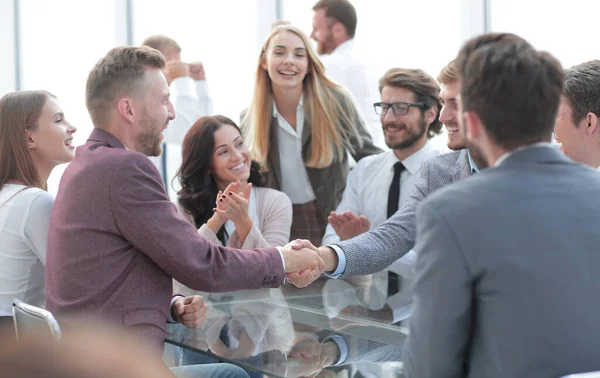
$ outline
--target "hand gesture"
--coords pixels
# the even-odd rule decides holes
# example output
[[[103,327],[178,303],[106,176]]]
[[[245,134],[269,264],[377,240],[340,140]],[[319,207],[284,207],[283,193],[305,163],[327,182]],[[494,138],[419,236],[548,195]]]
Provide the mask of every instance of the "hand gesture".
[[[303,287],[307,286],[318,278],[325,270],[325,264],[317,249],[310,241],[298,239],[289,243],[285,246],[281,248],[284,258],[286,266],[286,276],[288,280],[298,287]]]
[[[230,220],[236,224],[236,229],[238,224],[246,224],[252,222],[249,216],[248,212],[250,195],[252,187],[252,184],[246,184],[242,191],[239,191],[243,185],[238,182],[230,184],[217,200],[217,207],[215,211],[219,213],[222,217]]]
[[[228,219],[227,213],[223,199],[223,192],[219,190],[216,197],[215,202],[215,208],[213,208],[214,213],[213,214],[206,224],[213,233],[216,234]],[[226,190],[231,189],[229,188],[234,184],[230,184]]]
[[[189,63],[189,76],[193,79],[198,81],[201,80],[205,80],[205,72],[203,64],[200,62]]]
[[[195,296],[177,298],[173,303],[171,307],[171,314],[176,321],[183,324],[189,328],[198,328],[202,326],[206,318],[206,313],[208,308],[202,296],[195,295]]]
[[[358,215],[351,211],[346,211],[338,215],[336,212],[331,212],[328,218],[329,222],[332,226],[341,240],[345,240],[350,239],[356,236],[369,231],[370,227],[370,222],[367,217]]]
[[[170,85],[173,80],[177,78],[182,77],[190,76],[190,70],[189,65],[181,61],[177,60],[173,60],[166,63],[164,71],[167,82]]]
[[[220,190],[218,191],[217,196],[215,202],[215,206],[214,210],[216,214],[220,215],[220,219],[224,222],[230,219],[229,218],[225,201],[225,197],[224,193],[231,192],[237,192],[242,184],[238,180],[229,184],[226,188],[224,192]]]

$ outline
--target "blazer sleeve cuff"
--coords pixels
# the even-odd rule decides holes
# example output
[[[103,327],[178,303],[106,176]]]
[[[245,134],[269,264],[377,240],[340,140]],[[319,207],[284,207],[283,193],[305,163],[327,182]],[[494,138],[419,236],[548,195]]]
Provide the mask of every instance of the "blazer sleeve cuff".
[[[168,314],[168,323],[176,323],[178,322],[174,320],[172,316],[172,312],[171,309],[175,301],[180,297],[184,298],[184,296],[179,294],[175,294],[174,296],[173,294],[170,304]]]
[[[335,271],[331,273],[325,273],[326,276],[330,278],[338,278],[345,272],[346,266],[346,258],[345,254],[342,249],[338,245],[333,244],[327,246],[331,248],[336,252],[338,259],[338,265]]]

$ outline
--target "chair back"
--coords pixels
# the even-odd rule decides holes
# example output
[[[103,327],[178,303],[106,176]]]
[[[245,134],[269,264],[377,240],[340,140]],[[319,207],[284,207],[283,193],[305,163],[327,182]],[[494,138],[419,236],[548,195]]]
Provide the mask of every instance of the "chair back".
[[[60,339],[61,333],[59,325],[54,316],[47,310],[30,305],[18,299],[14,299],[12,303],[14,327],[18,341],[19,336],[28,333],[34,333],[38,334],[42,333],[46,333],[57,339]]]

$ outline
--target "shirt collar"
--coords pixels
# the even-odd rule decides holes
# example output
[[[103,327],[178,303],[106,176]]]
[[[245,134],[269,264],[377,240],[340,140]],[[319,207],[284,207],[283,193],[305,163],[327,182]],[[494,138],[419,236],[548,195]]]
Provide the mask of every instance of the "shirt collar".
[[[279,114],[275,101],[273,101],[273,117],[277,117]],[[303,109],[303,93],[300,98],[299,103],[297,107],[297,111]]]
[[[494,167],[496,167],[503,163],[503,162],[516,152],[531,148],[544,147],[552,147],[552,148],[556,147],[556,145],[552,143],[548,142],[539,142],[533,144],[520,147],[508,152],[507,152],[498,158],[494,164]]]
[[[422,163],[430,157],[433,150],[433,146],[428,140],[421,149],[417,151],[401,161],[404,166],[409,173],[409,174],[414,175],[420,168]],[[394,163],[400,161],[396,156],[392,150],[390,150]],[[393,164],[391,169],[393,172]]]
[[[334,54],[335,53],[339,53],[352,50],[354,45],[354,39],[349,39],[336,47],[332,52],[330,55]]]
[[[468,160],[470,168],[470,172],[471,174],[475,173],[479,173],[479,169],[476,164],[472,158],[472,157],[469,150],[467,150]]]
[[[595,169],[598,171],[600,171],[600,166]]]

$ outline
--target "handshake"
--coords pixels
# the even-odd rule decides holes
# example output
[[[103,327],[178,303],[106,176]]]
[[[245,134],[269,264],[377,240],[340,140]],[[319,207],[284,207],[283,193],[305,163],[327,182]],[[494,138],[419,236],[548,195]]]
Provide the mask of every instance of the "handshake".
[[[337,255],[333,250],[328,247],[323,247],[317,248],[308,240],[297,239],[280,248],[285,261],[286,278],[297,287],[306,287],[318,278],[325,272],[330,271],[334,271],[337,266]]]

